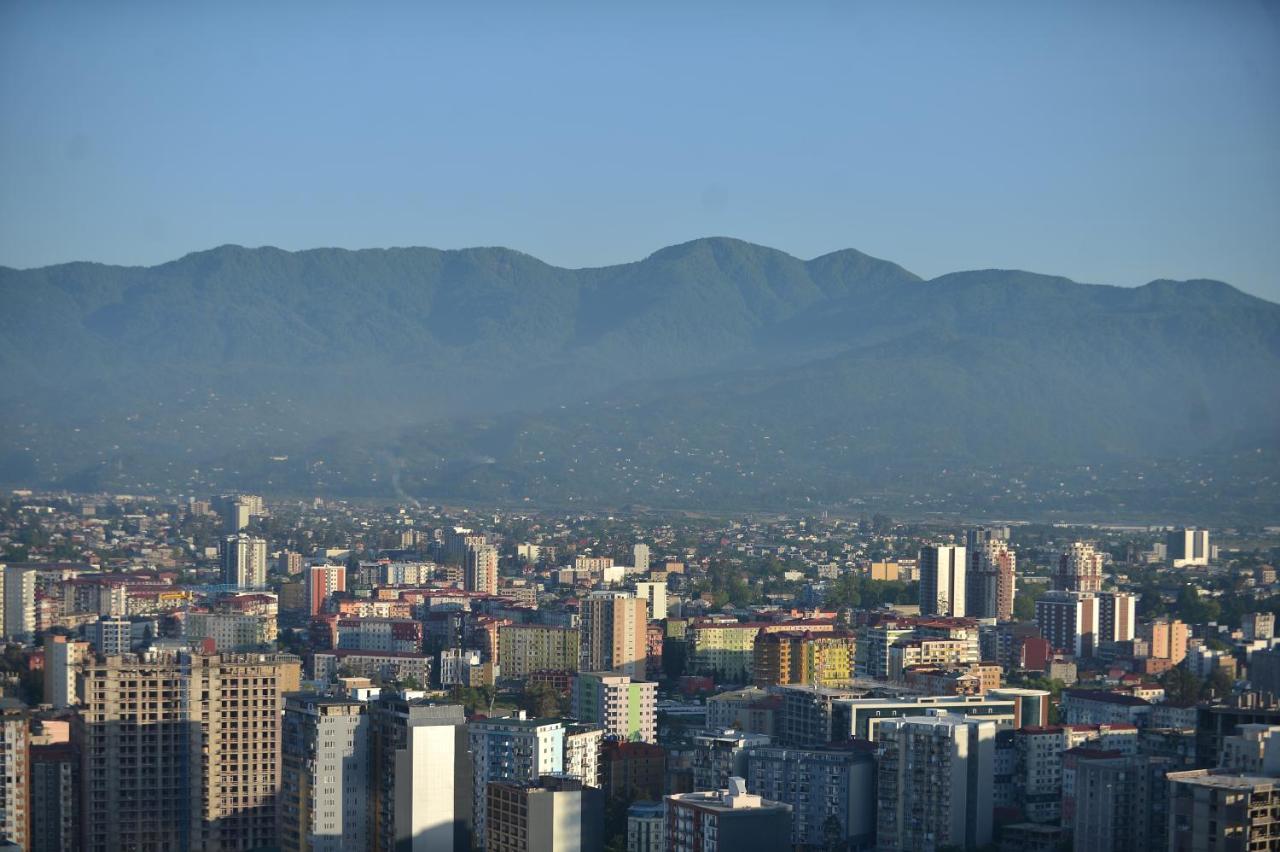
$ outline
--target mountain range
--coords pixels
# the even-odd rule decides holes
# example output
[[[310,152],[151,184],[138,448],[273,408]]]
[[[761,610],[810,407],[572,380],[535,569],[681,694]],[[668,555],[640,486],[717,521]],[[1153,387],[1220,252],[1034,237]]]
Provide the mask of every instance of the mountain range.
[[[1080,284],[1063,278],[1009,270],[966,271],[924,280],[900,266],[849,249],[804,261],[775,249],[714,237],[665,248],[638,262],[595,269],[563,269],[504,248],[281,251],[225,246],[148,268],[75,263],[28,270],[0,268],[0,483],[82,490],[153,490],[192,493],[227,487],[286,493],[605,506],[638,505],[693,509],[858,506],[875,497],[909,507],[1033,515],[1061,510],[1196,513],[1198,502],[1216,512],[1270,518],[1280,424],[1280,307],[1213,280],[1157,281],[1135,288]]]

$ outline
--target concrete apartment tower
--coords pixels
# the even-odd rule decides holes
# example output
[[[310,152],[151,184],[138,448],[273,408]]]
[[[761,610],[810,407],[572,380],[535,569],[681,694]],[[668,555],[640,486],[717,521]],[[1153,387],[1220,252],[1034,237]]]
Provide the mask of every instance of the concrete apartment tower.
[[[472,761],[468,749],[468,733],[462,705],[439,704],[423,699],[411,700],[385,689],[379,700],[370,705],[371,751],[372,842],[367,848],[383,852],[471,852],[473,809]]]
[[[370,817],[369,786],[369,721],[364,702],[307,693],[286,694],[281,741],[282,762],[279,812],[280,846],[286,852],[341,852],[345,849],[369,848]]]
[[[964,546],[946,545],[934,545],[920,549],[918,557],[920,576],[920,606],[922,615],[940,615],[957,617],[966,615],[966,550]]]
[[[1058,569],[1054,577],[1055,589],[1064,591],[1099,592],[1102,586],[1102,554],[1098,553],[1092,544],[1085,542],[1073,542],[1060,557]]]
[[[486,544],[468,546],[465,553],[464,568],[464,584],[467,591],[496,594],[498,586],[498,574],[499,556],[497,546]]]
[[[647,652],[646,633],[648,602],[627,592],[595,591],[581,602],[580,615],[581,631],[580,654],[580,669],[584,671],[616,671],[640,681],[645,677]]]
[[[28,708],[22,702],[11,698],[2,698],[0,702],[0,839],[24,850],[31,847],[31,827],[29,751],[30,744]]]
[[[342,592],[346,590],[346,567],[342,565],[329,565],[309,565],[303,570],[304,582],[304,589],[309,615],[314,616],[319,613],[328,597],[335,592]]]
[[[952,846],[970,849],[988,845],[992,836],[995,739],[996,723],[945,712],[939,715],[885,719],[874,729],[880,752],[876,790],[877,804],[877,848],[886,852],[906,852]]]
[[[0,565],[3,575],[3,631],[5,639],[24,644],[30,644],[34,639],[36,618],[35,599],[36,569],[11,565]]]
[[[486,810],[488,785],[492,782],[532,782],[546,775],[558,775],[564,772],[564,744],[566,733],[565,723],[560,720],[526,718],[521,710],[516,716],[486,719],[469,723],[469,741],[474,770],[473,786],[476,837],[487,837]]]
[[[255,589],[265,587],[267,570],[266,541],[246,534],[237,534],[223,538],[221,549],[222,571],[222,583],[240,589]]]
[[[601,790],[584,784],[578,779],[559,776],[547,776],[532,782],[498,781],[489,783],[486,793],[486,852],[594,852],[604,846],[603,826],[604,798]]]
[[[967,616],[977,618],[994,618],[1000,621],[1012,621],[1016,578],[1016,555],[1003,539],[989,538],[967,548],[969,561],[966,579],[967,584],[965,606]]]
[[[200,850],[249,849],[274,845],[277,834],[276,801],[279,789],[281,719],[284,693],[298,691],[301,661],[288,654],[234,654],[210,655],[169,652],[85,660],[82,673],[82,708],[73,724],[72,737],[81,755],[81,845],[86,852],[102,852],[124,848],[166,848]]]
[[[574,716],[581,721],[601,725],[605,736],[629,742],[643,742],[656,743],[656,718],[657,684],[653,682],[637,681],[626,675],[607,672],[582,672],[575,676],[573,690]]]
[[[76,674],[78,665],[88,652],[89,642],[70,640],[66,636],[45,634],[44,701],[58,710],[78,703],[76,691]]]

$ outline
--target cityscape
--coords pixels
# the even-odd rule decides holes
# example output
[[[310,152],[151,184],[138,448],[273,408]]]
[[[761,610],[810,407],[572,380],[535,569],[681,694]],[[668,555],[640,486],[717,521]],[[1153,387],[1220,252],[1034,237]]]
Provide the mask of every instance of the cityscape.
[[[1092,527],[1021,523],[952,528],[874,517],[560,514],[334,501],[276,501],[239,493],[174,501],[137,495],[77,495],[18,491],[0,500],[5,635],[1,805],[5,843],[18,849],[547,850],[1038,850],[1272,848],[1280,780],[1280,589],[1275,570],[1280,530]]]
[[[671,2],[351,0],[189,3],[0,0],[0,849],[24,852],[1280,852],[1280,0]]]

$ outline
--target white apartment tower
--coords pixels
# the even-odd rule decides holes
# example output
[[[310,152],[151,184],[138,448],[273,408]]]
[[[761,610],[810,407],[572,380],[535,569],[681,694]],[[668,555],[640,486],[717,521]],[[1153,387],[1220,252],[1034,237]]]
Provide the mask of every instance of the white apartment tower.
[[[650,582],[642,581],[636,583],[636,597],[646,600],[649,620],[661,620],[667,618],[667,588],[665,582],[657,581]]]
[[[58,710],[77,703],[76,684],[76,667],[88,652],[89,642],[70,640],[62,635],[46,635],[45,645],[44,690],[44,700]]]
[[[36,623],[35,595],[36,569],[0,565],[3,572],[3,629],[4,637],[12,641],[28,644],[33,641]]]
[[[497,546],[488,544],[468,546],[465,556],[465,590],[496,595],[498,586],[498,568],[499,558]]]
[[[246,534],[238,534],[225,537],[222,542],[222,580],[224,584],[242,589],[253,589],[265,587],[267,570],[266,541]]]
[[[1211,556],[1208,531],[1192,528],[1173,530],[1166,534],[1166,555],[1172,567],[1208,566]]]
[[[313,694],[296,693],[286,696],[281,744],[282,762],[279,816],[281,847],[288,852],[340,852],[347,848],[369,848],[369,823],[368,778],[369,727],[365,704],[357,701]]]
[[[564,755],[565,723],[559,720],[526,719],[522,710],[516,717],[494,718],[473,722],[468,725],[470,746],[474,769],[474,826],[477,837],[486,837],[486,801],[488,784],[493,781],[535,781],[543,775],[561,774],[564,770]]]
[[[992,839],[994,768],[996,723],[954,714],[885,719],[874,730],[879,753],[877,787],[877,848],[886,852],[910,852],[949,846],[970,849],[986,846]]]
[[[965,546],[945,545],[933,545],[919,550],[920,592],[921,615],[939,615],[957,617],[966,615],[966,550]]]

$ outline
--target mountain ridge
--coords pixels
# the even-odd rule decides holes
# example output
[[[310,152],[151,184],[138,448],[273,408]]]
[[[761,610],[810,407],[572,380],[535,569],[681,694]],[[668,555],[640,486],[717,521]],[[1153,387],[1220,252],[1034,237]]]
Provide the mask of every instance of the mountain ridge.
[[[683,474],[689,456],[662,436],[645,436],[649,414],[688,434],[725,436],[724,451],[770,471],[749,423],[769,432],[784,456],[797,459],[769,476],[813,478],[829,491],[860,487],[869,471],[951,458],[976,468],[996,462],[1063,464],[1173,456],[1236,445],[1244,433],[1280,436],[1280,306],[1213,279],[1156,280],[1138,287],[1091,284],[1019,270],[967,270],[924,279],[895,263],[848,248],[806,259],[733,238],[711,237],[668,246],[630,263],[567,270],[510,248],[286,249],[227,244],[146,268],[77,262],[27,270],[0,267],[0,429],[0,481],[17,483],[132,482],[176,488],[251,455],[306,457],[337,434],[363,435],[403,462],[404,481],[434,488],[430,449],[408,438],[428,424],[448,451],[464,457],[492,456],[520,482],[541,482],[537,460],[513,442],[505,459],[480,446],[480,424],[498,416],[506,435],[527,430],[583,447],[615,435],[630,441],[657,481]],[[638,411],[582,424],[578,404],[631,393]],[[360,472],[352,466],[346,481],[359,491]]]

